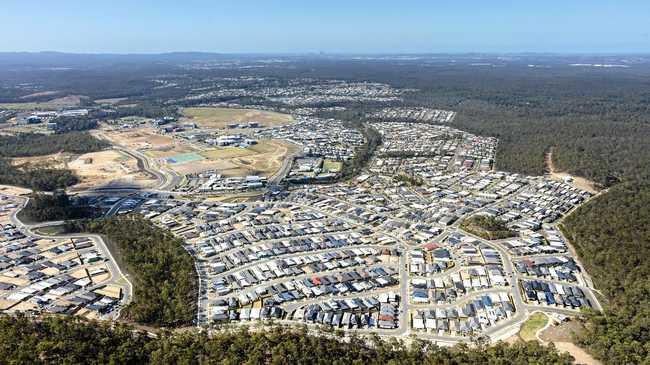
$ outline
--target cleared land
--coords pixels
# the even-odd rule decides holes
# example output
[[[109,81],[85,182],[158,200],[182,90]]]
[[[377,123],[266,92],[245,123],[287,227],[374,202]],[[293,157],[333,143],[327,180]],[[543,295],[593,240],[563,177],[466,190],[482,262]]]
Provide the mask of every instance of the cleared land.
[[[572,175],[565,172],[559,171],[555,166],[553,162],[553,150],[552,146],[550,150],[545,156],[545,161],[546,167],[552,179],[558,181],[565,181],[568,177],[570,180],[570,184],[582,190],[588,191],[594,194],[598,193],[599,190],[596,183],[582,177]]]
[[[244,176],[254,174],[265,176],[271,176],[280,169],[285,158],[294,152],[298,147],[288,142],[277,140],[261,140],[257,143],[247,148],[232,147],[210,148],[206,149],[183,140],[157,134],[152,128],[147,127],[120,131],[102,131],[102,136],[114,143],[129,149],[138,150],[166,167],[171,169],[180,174],[195,174],[210,170],[214,170],[218,173],[228,176]]]
[[[288,124],[294,121],[290,115],[275,112],[247,109],[217,108],[205,107],[207,108],[186,108],[182,110],[188,119],[196,123],[200,128],[217,129],[227,128],[228,124],[235,123],[258,122],[261,126],[268,127]]]
[[[57,153],[53,154],[40,156],[27,157],[11,158],[12,165],[17,166],[24,166],[50,168],[54,168],[61,169],[66,167],[66,162],[71,159],[71,155],[66,153]]]
[[[59,94],[59,91],[45,91],[41,92],[38,92],[30,94],[20,97],[20,99],[29,99],[38,97],[49,96]]]
[[[84,154],[77,157],[68,163],[67,167],[75,172],[76,175],[81,179],[80,183],[72,187],[73,190],[78,189],[82,189],[111,186],[129,186],[148,187],[155,183],[149,176],[139,170],[137,164],[136,160],[117,151],[113,150],[102,151]]]
[[[55,226],[48,226],[35,229],[33,231],[38,234],[43,235],[49,235],[54,236],[61,235],[65,234],[65,227],[62,225],[59,225]],[[21,217],[21,221],[26,222],[22,219]]]
[[[285,158],[295,150],[295,146],[283,141],[275,140],[260,140],[258,144],[246,148],[230,147],[208,149],[198,152],[204,159],[191,161],[187,163],[180,163],[171,164],[168,166],[180,173],[186,174],[197,173],[209,170],[213,170],[226,176],[244,176],[254,174],[258,174],[264,176],[270,176],[280,169]]]
[[[109,140],[113,143],[129,149],[138,150],[144,150],[163,151],[170,150],[181,145],[179,142],[168,136],[164,136],[156,133],[152,128],[147,127],[142,128],[112,131],[102,131],[101,136]]]
[[[565,351],[570,353],[575,359],[576,363],[580,364],[595,365],[599,365],[603,363],[595,359],[583,349],[574,344],[573,342],[576,335],[585,331],[583,326],[579,321],[573,320],[553,326],[550,326],[541,332],[540,333],[540,338],[543,343],[547,343],[552,342],[559,351]]]
[[[522,340],[527,341],[533,341],[537,340],[537,332],[545,326],[548,322],[548,318],[545,314],[541,313],[533,313],[524,323],[521,328],[519,334]]]
[[[0,193],[8,195],[21,196],[31,194],[32,190],[25,188],[13,186],[5,185],[0,185]]]
[[[21,110],[51,109],[58,109],[68,107],[78,107],[84,97],[79,95],[71,95],[63,97],[54,99],[44,102],[37,102],[15,103],[0,103],[0,109]]]
[[[122,101],[127,100],[129,99],[127,98],[111,98],[107,99],[97,99],[93,101],[97,104],[107,104],[111,105],[116,104]]]
[[[147,187],[155,183],[147,175],[139,171],[136,160],[115,150],[102,151],[77,155],[66,153],[58,153],[49,155],[11,159],[12,164],[16,166],[25,166],[64,169],[70,169],[79,177],[80,182],[69,189],[74,190],[79,190],[91,188],[111,186],[128,186]]]

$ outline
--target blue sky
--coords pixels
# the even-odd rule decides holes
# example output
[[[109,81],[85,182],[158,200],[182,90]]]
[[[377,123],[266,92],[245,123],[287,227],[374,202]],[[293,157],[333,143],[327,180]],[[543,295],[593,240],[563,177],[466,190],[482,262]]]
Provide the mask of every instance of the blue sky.
[[[148,53],[174,51],[253,52],[417,53],[424,52],[650,52],[650,0],[530,0],[508,1],[491,0],[421,1],[347,0],[280,1],[272,0],[248,1],[190,0],[2,0],[0,7],[0,51],[53,51],[107,53]]]

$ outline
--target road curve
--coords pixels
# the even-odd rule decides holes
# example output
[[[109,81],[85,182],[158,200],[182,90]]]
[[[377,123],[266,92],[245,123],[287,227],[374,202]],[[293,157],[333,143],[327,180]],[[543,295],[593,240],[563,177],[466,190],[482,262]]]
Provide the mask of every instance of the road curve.
[[[10,216],[10,220],[13,224],[27,235],[33,237],[45,239],[63,239],[86,238],[90,238],[95,244],[100,253],[110,259],[106,263],[112,276],[109,282],[113,283],[121,279],[126,283],[127,292],[124,293],[123,304],[128,304],[133,298],[133,286],[131,281],[129,275],[124,273],[117,263],[111,252],[103,239],[100,235],[92,234],[76,234],[54,235],[43,235],[33,232],[33,229],[51,226],[61,225],[63,221],[42,222],[37,224],[24,224],[18,217],[18,213],[25,208],[29,201],[29,198],[18,198],[22,200],[21,206],[15,210]]]

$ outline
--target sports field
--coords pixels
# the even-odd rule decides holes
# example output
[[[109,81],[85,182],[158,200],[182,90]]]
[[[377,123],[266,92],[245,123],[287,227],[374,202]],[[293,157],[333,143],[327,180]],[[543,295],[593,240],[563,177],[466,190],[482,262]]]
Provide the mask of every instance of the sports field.
[[[291,115],[274,112],[250,109],[218,108],[203,107],[199,108],[186,108],[182,110],[188,121],[195,122],[200,128],[221,129],[227,128],[230,123],[240,123],[257,122],[264,127],[269,127],[288,124],[294,121]]]
[[[343,166],[343,163],[338,161],[328,160],[324,160],[323,165],[323,170],[326,172],[336,173],[340,172]]]
[[[190,153],[186,153],[174,155],[166,159],[168,163],[175,164],[179,164],[197,161],[202,160],[205,158],[197,153],[191,152]]]
[[[202,151],[198,153],[202,159],[189,161],[189,163],[170,163],[170,167],[181,174],[197,173],[208,170],[215,170],[224,175],[229,176],[244,176],[253,174],[257,174],[265,176],[271,176],[280,169],[285,158],[294,151],[297,147],[291,144],[277,140],[260,140],[259,143],[246,148],[233,147],[213,148]],[[169,156],[174,158],[177,156]]]
[[[201,155],[209,159],[214,160],[226,159],[240,157],[248,156],[256,153],[251,147],[247,148],[231,147],[224,147],[222,148],[216,148],[203,151]]]

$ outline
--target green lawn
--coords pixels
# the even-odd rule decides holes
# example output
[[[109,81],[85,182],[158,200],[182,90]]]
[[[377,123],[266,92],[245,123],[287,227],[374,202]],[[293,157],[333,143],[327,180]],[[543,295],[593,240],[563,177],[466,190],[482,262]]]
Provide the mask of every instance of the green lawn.
[[[213,160],[219,160],[247,156],[254,154],[256,153],[248,149],[241,148],[237,147],[225,147],[221,148],[210,149],[199,153],[204,157]]]
[[[50,226],[38,228],[35,231],[35,233],[43,235],[51,236],[55,236],[60,235],[65,233],[65,229],[63,225],[59,225],[55,226]]]
[[[340,172],[343,166],[343,162],[328,160],[324,160],[323,165],[323,170],[329,172],[336,173]]]
[[[539,312],[532,314],[529,318],[522,326],[520,330],[519,335],[524,341],[534,341],[537,339],[536,336],[537,331],[545,326],[548,322],[548,317],[544,314]]]

